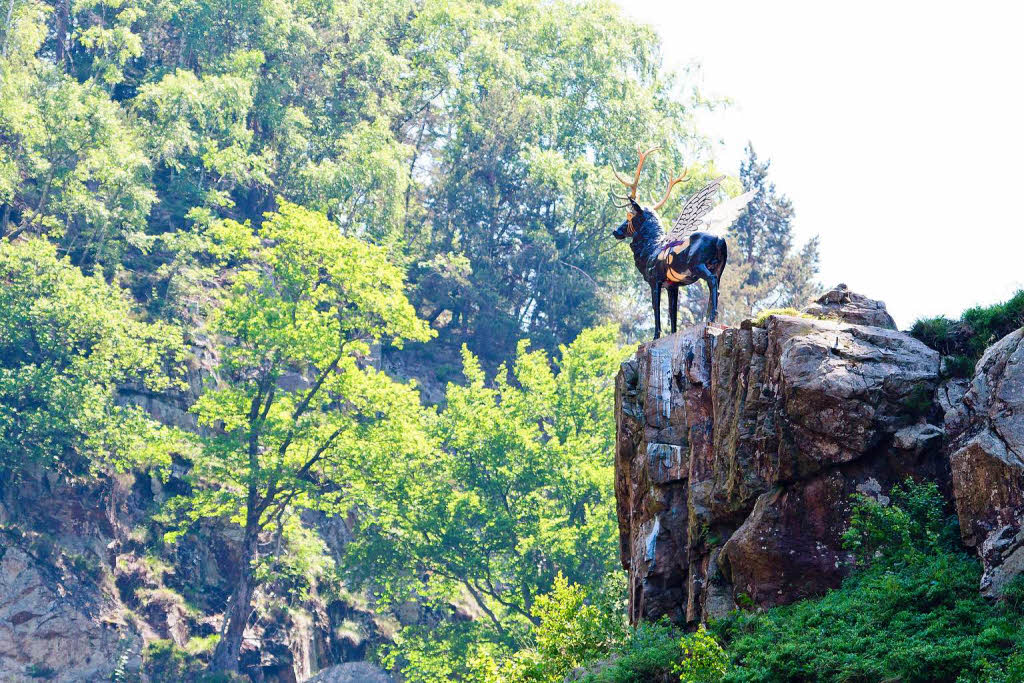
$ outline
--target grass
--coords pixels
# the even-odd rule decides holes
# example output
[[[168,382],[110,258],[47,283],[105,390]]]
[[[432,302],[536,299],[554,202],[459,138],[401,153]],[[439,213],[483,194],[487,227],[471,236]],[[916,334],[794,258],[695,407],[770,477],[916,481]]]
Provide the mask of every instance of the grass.
[[[988,346],[1024,325],[1024,290],[1020,290],[1007,301],[987,307],[976,307],[965,310],[958,321],[941,316],[916,320],[910,331],[911,335],[942,354],[954,357],[947,365],[947,373],[951,376],[969,377],[973,372],[975,364]]]
[[[782,315],[813,319],[816,317],[793,308],[775,308],[773,309],[767,309],[758,313],[752,320],[752,324],[757,327],[763,327],[770,316],[777,315]]]
[[[797,309],[788,307],[786,308],[779,308],[767,309],[758,313],[751,321],[754,327],[764,327],[769,317],[777,315],[789,316],[817,320],[835,320],[835,318],[828,316],[819,316],[800,311]]]

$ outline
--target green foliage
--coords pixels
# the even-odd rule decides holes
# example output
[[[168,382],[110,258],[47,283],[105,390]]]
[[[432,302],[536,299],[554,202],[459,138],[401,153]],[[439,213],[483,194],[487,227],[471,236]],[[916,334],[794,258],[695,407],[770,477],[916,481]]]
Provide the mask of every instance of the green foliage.
[[[900,562],[906,559],[934,553],[941,549],[940,542],[947,541],[944,509],[945,503],[935,484],[931,482],[917,484],[909,479],[891,490],[889,504],[884,504],[868,496],[855,493],[849,527],[843,536],[844,547],[853,552],[861,564],[867,564],[878,558],[891,562]]]
[[[973,365],[982,355],[988,346],[1024,325],[1024,289],[1005,302],[985,307],[975,307],[964,311],[959,320],[955,321],[942,316],[916,320],[909,333],[943,355],[958,357],[949,369],[951,376],[970,376],[973,372]]]
[[[560,574],[556,578],[552,591],[539,597],[532,613],[541,621],[535,632],[537,653],[546,668],[550,669],[554,675],[538,676],[537,680],[558,680],[575,667],[593,661],[625,640],[627,632],[624,599],[612,599],[612,591],[621,596],[625,594],[625,587],[620,579],[602,592],[595,592],[598,599],[588,604],[585,600],[587,595],[583,587],[570,585]]]
[[[209,683],[218,679],[214,676],[203,675],[202,670],[219,639],[219,635],[213,634],[206,637],[191,637],[182,648],[169,639],[160,639],[149,642],[143,650],[143,665],[142,670],[154,683],[166,683],[199,680]]]
[[[47,680],[55,678],[57,674],[57,671],[50,667],[33,663],[27,666],[24,671],[25,676],[32,679],[40,679]]]
[[[130,303],[119,289],[96,277],[88,277],[66,260],[58,258],[54,247],[46,241],[35,239],[0,242],[0,439],[4,445],[0,457],[0,473],[10,476],[35,463],[65,473],[83,473],[91,466],[114,465],[124,468],[133,464],[169,463],[168,449],[174,442],[173,434],[148,419],[140,409],[117,402],[117,385],[133,380],[154,391],[173,386],[164,364],[175,362],[182,354],[181,334],[167,325],[140,322],[132,317]]]
[[[703,625],[699,625],[698,630],[682,637],[681,642],[683,653],[683,658],[681,662],[674,665],[673,672],[679,677],[680,683],[717,683],[723,679],[728,670],[729,660],[728,656],[715,639],[706,629]]]
[[[611,663],[595,673],[589,674],[583,679],[586,683],[646,683],[662,679],[673,672],[687,654],[684,649],[685,637],[666,620],[656,623],[643,623],[634,630],[625,644],[613,652]]]
[[[147,644],[143,652],[143,670],[153,681],[182,681],[197,673],[199,669],[198,662],[189,658],[184,650],[180,648],[170,639],[153,640]]]
[[[413,387],[393,380],[363,362],[374,342],[401,344],[407,340],[427,340],[432,334],[403,295],[403,271],[389,262],[386,251],[354,238],[341,236],[325,216],[282,201],[279,212],[268,214],[258,230],[259,242],[246,238],[250,226],[226,220],[211,234],[215,244],[248,246],[247,252],[235,254],[239,265],[224,272],[232,282],[208,324],[218,346],[220,384],[205,391],[192,408],[211,435],[198,439],[192,455],[192,492],[169,500],[164,520],[177,525],[166,537],[171,542],[197,521],[210,518],[236,523],[244,529],[241,587],[277,582],[297,599],[306,598],[309,585],[327,566],[323,541],[304,528],[297,515],[303,509],[317,509],[336,514],[349,509],[345,486],[366,462],[431,451],[424,415]],[[241,629],[234,639],[223,638],[214,659],[216,667],[234,666]],[[251,590],[246,589],[234,603],[228,620],[236,629],[249,618]],[[273,551],[259,552],[260,540],[272,542]]]
[[[532,631],[533,647],[520,649],[500,667],[494,666],[495,675],[490,678],[508,683],[524,682],[553,683],[563,680],[572,670],[603,658],[626,642],[629,634],[624,597],[625,591],[621,573],[609,574],[601,586],[590,591],[582,586],[571,584],[561,575],[557,576],[552,591],[538,597],[532,613],[540,622]]]
[[[973,376],[976,365],[976,361],[970,357],[965,355],[953,355],[947,356],[944,360],[944,371],[948,376],[957,378],[968,379]]]
[[[851,575],[840,588],[822,597],[756,613],[735,613],[711,626],[725,646],[733,665],[724,679],[730,681],[795,680],[846,681],[977,681],[1014,680],[1003,676],[1018,665],[1024,648],[1024,615],[1008,602],[1001,606],[988,603],[977,592],[980,570],[977,561],[958,548],[943,511],[942,500],[933,484],[905,484],[894,489],[889,507],[864,498],[855,507],[846,541],[866,565]]]
[[[958,346],[954,337],[957,323],[943,316],[932,318],[924,318],[916,320],[910,330],[911,335],[944,355],[948,355],[954,353]]]
[[[1002,593],[1001,600],[1007,609],[1020,613],[1024,613],[1024,575],[1018,575],[1004,586]]]
[[[927,416],[931,411],[934,405],[935,390],[929,383],[918,383],[902,401],[904,407],[910,415],[918,418]]]
[[[980,357],[984,349],[1004,336],[1024,325],[1024,289],[1005,302],[985,307],[976,307],[965,310],[961,317],[961,322],[970,332],[967,350],[971,357]]]
[[[0,30],[0,235],[34,232],[51,236],[82,268],[100,267],[112,277],[123,264],[139,297],[152,297],[160,314],[179,312],[175,297],[188,296],[170,284],[204,259],[180,261],[176,243],[190,239],[200,217],[258,223],[279,197],[323,213],[346,235],[395,248],[393,258],[409,269],[409,297],[456,349],[464,342],[491,367],[514,355],[516,340],[525,335],[550,352],[627,303],[620,292],[637,287],[626,249],[607,249],[607,229],[622,218],[607,199],[611,166],[629,166],[637,139],[664,146],[664,157],[651,162],[644,185],[651,193],[706,144],[693,125],[695,111],[712,106],[688,78],[664,70],[654,29],[632,23],[613,3],[533,0],[369,0],[281,1],[83,0],[73,3],[12,0],[10,19]]]
[[[542,618],[535,611],[538,596],[548,592],[560,573],[570,583],[589,585],[613,568],[616,532],[613,491],[613,376],[624,355],[609,327],[584,331],[573,343],[562,348],[554,367],[544,351],[528,351],[524,341],[510,374],[503,367],[490,386],[475,356],[464,352],[465,386],[449,384],[446,404],[433,429],[439,448],[404,457],[365,461],[360,473],[351,477],[350,492],[363,514],[358,535],[347,547],[346,574],[355,584],[377,587],[379,600],[398,603],[412,596],[440,607],[460,597],[472,602],[482,618],[473,638],[507,647]],[[407,567],[423,567],[421,576],[408,572]]]
[[[47,6],[32,0],[13,4],[12,29],[5,37],[5,53],[0,58],[0,163],[0,235],[7,239],[26,233],[46,234],[58,242],[78,266],[92,267],[98,265],[112,272],[128,245],[145,232],[147,217],[156,197],[148,182],[149,162],[141,148],[140,134],[130,123],[125,111],[94,81],[79,82],[50,61],[39,56],[46,34]]]

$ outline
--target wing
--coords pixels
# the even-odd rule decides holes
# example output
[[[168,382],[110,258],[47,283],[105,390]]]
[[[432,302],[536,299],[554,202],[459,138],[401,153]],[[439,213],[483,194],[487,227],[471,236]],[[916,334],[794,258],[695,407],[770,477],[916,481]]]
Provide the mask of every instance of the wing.
[[[717,193],[719,185],[726,176],[722,176],[715,179],[688,199],[675,222],[665,238],[670,242],[687,240],[691,234],[699,229],[701,219],[712,209],[714,197]]]
[[[706,232],[720,236],[724,235],[737,219],[756,194],[756,190],[752,190],[721,203],[701,218],[697,229]]]

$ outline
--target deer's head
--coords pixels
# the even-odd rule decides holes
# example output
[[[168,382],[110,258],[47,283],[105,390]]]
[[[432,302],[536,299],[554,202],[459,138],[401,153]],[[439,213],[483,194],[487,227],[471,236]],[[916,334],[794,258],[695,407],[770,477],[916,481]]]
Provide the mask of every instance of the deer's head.
[[[632,182],[625,179],[613,170],[616,179],[629,189],[628,195],[622,196],[611,194],[615,199],[626,202],[615,206],[626,209],[626,220],[612,232],[613,237],[620,240],[632,236],[642,227],[647,215],[660,209],[668,200],[675,185],[683,181],[687,175],[687,171],[681,176],[671,179],[665,194],[657,204],[648,209],[642,207],[635,201],[640,177],[647,156],[660,148],[656,147],[645,151],[638,148],[639,159]]]

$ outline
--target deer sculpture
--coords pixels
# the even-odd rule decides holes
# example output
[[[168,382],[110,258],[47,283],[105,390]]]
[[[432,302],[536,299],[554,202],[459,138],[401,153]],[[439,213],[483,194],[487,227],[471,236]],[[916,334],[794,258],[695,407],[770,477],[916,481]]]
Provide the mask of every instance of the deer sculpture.
[[[713,206],[723,176],[716,178],[688,199],[670,230],[664,232],[657,211],[667,203],[674,187],[687,178],[687,173],[671,178],[663,198],[651,208],[643,208],[636,201],[637,189],[646,158],[660,147],[639,151],[639,159],[632,182],[614,172],[616,179],[628,188],[628,196],[613,196],[626,202],[616,206],[627,209],[627,218],[612,234],[618,241],[630,237],[636,267],[650,286],[655,324],[654,339],[661,336],[661,293],[664,288],[668,293],[671,332],[676,333],[679,288],[703,279],[707,283],[709,294],[707,321],[712,322],[716,320],[720,279],[727,261],[727,245],[722,236],[735,221],[756,193],[751,191]]]

